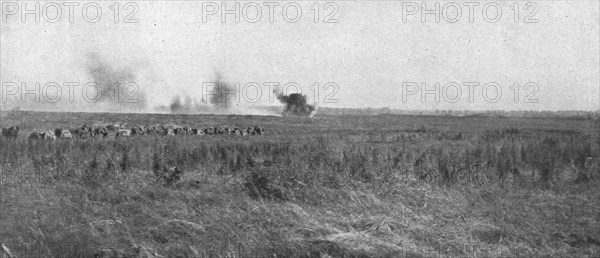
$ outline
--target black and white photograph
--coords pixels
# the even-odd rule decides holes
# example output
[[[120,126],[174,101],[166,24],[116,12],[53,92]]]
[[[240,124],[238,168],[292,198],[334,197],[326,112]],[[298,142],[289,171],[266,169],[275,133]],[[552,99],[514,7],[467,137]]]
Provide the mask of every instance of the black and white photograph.
[[[169,258],[174,257],[258,258],[481,257],[600,257],[600,2],[596,0],[419,0],[266,0],[138,0],[0,1],[0,258],[69,257]]]

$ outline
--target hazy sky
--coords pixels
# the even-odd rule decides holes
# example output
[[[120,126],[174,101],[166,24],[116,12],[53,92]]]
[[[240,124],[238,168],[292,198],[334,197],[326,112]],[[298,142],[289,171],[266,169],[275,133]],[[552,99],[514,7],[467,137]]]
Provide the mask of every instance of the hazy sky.
[[[69,22],[69,7],[61,4],[62,15],[56,23],[47,22],[56,16],[55,6],[40,2],[40,22],[36,23],[33,13],[22,22],[22,3],[17,3],[18,11],[11,2],[2,2],[1,45],[1,78],[4,88],[6,82],[26,83],[31,89],[35,83],[91,82],[88,66],[90,53],[99,56],[115,71],[130,70],[135,76],[135,82],[147,95],[150,106],[168,104],[175,95],[202,99],[202,82],[211,82],[219,72],[228,84],[257,82],[262,88],[262,97],[254,104],[247,100],[257,97],[254,88],[240,88],[240,106],[266,104],[278,101],[269,98],[270,90],[264,82],[297,83],[311,101],[327,102],[319,105],[331,107],[387,107],[405,109],[512,109],[558,110],[569,109],[599,110],[600,63],[599,1],[537,1],[526,9],[525,2],[504,2],[475,2],[471,23],[468,2],[457,2],[462,14],[456,23],[451,22],[456,16],[456,7],[446,2],[438,2],[443,14],[437,24],[434,15],[421,16],[422,10],[413,15],[408,15],[423,3],[432,10],[436,2],[373,1],[369,2],[318,2],[319,22],[315,22],[316,1],[304,1],[288,4],[287,12],[282,11],[286,2],[275,2],[273,22],[269,21],[269,6],[262,2],[227,2],[227,9],[234,9],[235,3],[240,3],[239,23],[235,22],[235,14],[226,15],[226,22],[221,22],[222,2],[134,2],[125,8],[126,2],[119,2],[119,23],[114,22],[113,1],[99,4],[102,14],[96,23],[88,22],[83,16],[85,1],[74,7],[73,22]],[[433,90],[437,81],[446,93],[430,94],[423,100],[419,88],[424,82],[429,90]],[[94,6],[88,6],[86,18],[93,19],[95,14]],[[295,19],[297,6],[302,12],[297,22],[285,21]],[[124,18],[136,10],[130,18],[136,23],[123,23]],[[257,5],[263,14],[254,24]],[[500,18],[494,22],[497,7],[502,11]],[[27,2],[27,9],[34,9],[34,2]],[[518,97],[515,92],[514,83],[519,83]],[[317,87],[308,88],[319,82],[319,93],[315,94]],[[337,23],[324,23],[328,14],[330,19]],[[502,96],[496,96],[496,88],[502,89]],[[457,97],[456,86],[460,87],[462,95]],[[480,83],[471,88],[464,83]],[[481,13],[487,3],[487,16]],[[487,96],[482,90],[487,83]],[[66,86],[62,95],[67,99]]]

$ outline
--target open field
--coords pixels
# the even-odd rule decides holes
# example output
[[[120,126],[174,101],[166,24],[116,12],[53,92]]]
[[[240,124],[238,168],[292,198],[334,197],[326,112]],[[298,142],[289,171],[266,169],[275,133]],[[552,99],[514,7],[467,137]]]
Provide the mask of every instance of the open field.
[[[19,125],[21,129],[17,140],[0,139],[0,242],[17,257],[47,256],[156,257],[331,257],[600,257],[600,124],[597,119],[575,118],[525,118],[413,116],[318,116],[314,118],[192,115],[12,112],[0,114],[0,127]],[[215,135],[142,136],[126,138],[59,139],[55,141],[27,141],[27,135],[34,129],[72,128],[94,122],[120,122],[128,126],[173,123],[185,126],[262,126],[268,134],[251,136]],[[157,180],[159,175],[174,165],[183,172],[181,179]]]

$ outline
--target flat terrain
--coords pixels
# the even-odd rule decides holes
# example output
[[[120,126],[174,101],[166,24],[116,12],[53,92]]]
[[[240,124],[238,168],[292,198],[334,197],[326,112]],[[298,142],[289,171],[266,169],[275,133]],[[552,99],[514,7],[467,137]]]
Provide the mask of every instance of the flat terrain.
[[[0,139],[0,243],[16,257],[78,256],[125,257],[310,257],[600,257],[600,125],[597,118],[521,118],[474,116],[318,116],[311,118],[242,116],[80,113],[3,112],[0,116],[0,127],[18,125],[21,129],[16,140]],[[58,139],[54,141],[26,140],[33,129],[73,128],[102,122],[123,124],[130,128],[136,125],[169,124],[198,127],[221,126],[239,127],[262,126],[268,134],[247,136],[217,135],[138,136],[127,138]],[[174,166],[182,173],[180,178],[171,178]]]
[[[474,133],[490,130],[498,130],[516,128],[526,132],[567,132],[583,130],[591,132],[599,132],[598,121],[581,118],[527,118],[472,116],[457,117],[447,116],[418,116],[386,115],[362,116],[358,115],[336,116],[322,116],[318,115],[314,118],[279,117],[273,116],[196,115],[174,114],[129,114],[107,113],[68,113],[46,112],[0,112],[0,126],[4,127],[19,124],[25,131],[35,129],[81,126],[86,123],[99,122],[125,123],[131,126],[136,125],[146,125],[160,123],[173,123],[181,125],[212,126],[216,125],[245,126],[259,124],[268,129],[272,135],[287,134],[294,134],[285,137],[292,137],[296,135],[333,134],[339,133],[362,134],[371,132],[382,133],[412,131],[425,127],[436,131]]]

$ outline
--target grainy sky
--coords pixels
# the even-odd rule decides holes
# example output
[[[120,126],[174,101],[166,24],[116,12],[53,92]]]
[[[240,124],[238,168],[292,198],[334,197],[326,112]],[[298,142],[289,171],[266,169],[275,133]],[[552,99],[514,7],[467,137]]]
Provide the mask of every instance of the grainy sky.
[[[199,100],[202,96],[202,83],[213,81],[217,72],[228,85],[240,82],[240,106],[277,104],[270,96],[271,90],[265,82],[297,83],[311,101],[319,101],[320,105],[330,107],[422,109],[599,110],[600,64],[599,1],[534,1],[528,6],[523,2],[479,2],[471,6],[466,2],[427,2],[371,1],[318,3],[313,1],[292,2],[283,12],[284,2],[275,2],[273,16],[269,12],[269,5],[262,2],[225,2],[227,9],[234,9],[235,3],[239,3],[239,22],[235,22],[236,14],[226,15],[223,23],[221,2],[151,2],[139,1],[127,6],[122,1],[117,9],[113,2],[98,2],[102,13],[96,23],[85,21],[96,17],[94,5],[84,10],[85,1],[73,7],[73,22],[69,22],[68,6],[60,4],[62,14],[56,23],[47,22],[56,16],[56,6],[40,1],[40,22],[36,23],[34,14],[26,15],[22,22],[22,3],[2,2],[1,45],[1,77],[4,95],[13,88],[6,89],[6,82],[26,83],[31,89],[36,81],[43,86],[49,82],[79,82],[83,85],[92,80],[88,70],[90,54],[98,56],[114,71],[131,71],[139,88],[147,95],[149,106],[166,105],[177,95]],[[422,16],[422,3],[432,10],[439,3],[442,15],[438,24],[433,14]],[[424,82],[429,90],[435,89],[436,82],[440,83],[440,92],[422,96],[419,88]],[[256,88],[242,87],[252,82],[259,83],[262,93],[256,102]],[[293,22],[298,8],[302,11],[297,22]],[[34,9],[34,2],[27,2],[27,9]],[[257,5],[263,15],[256,19]],[[481,84],[469,89],[470,82]],[[460,18],[456,16],[457,5],[461,12]],[[62,94],[64,99],[68,97],[64,87]],[[498,8],[502,13],[495,22]],[[115,23],[115,9],[120,10]],[[124,24],[125,19],[138,22]],[[482,12],[487,3],[487,16]],[[487,91],[481,91],[487,83]]]

